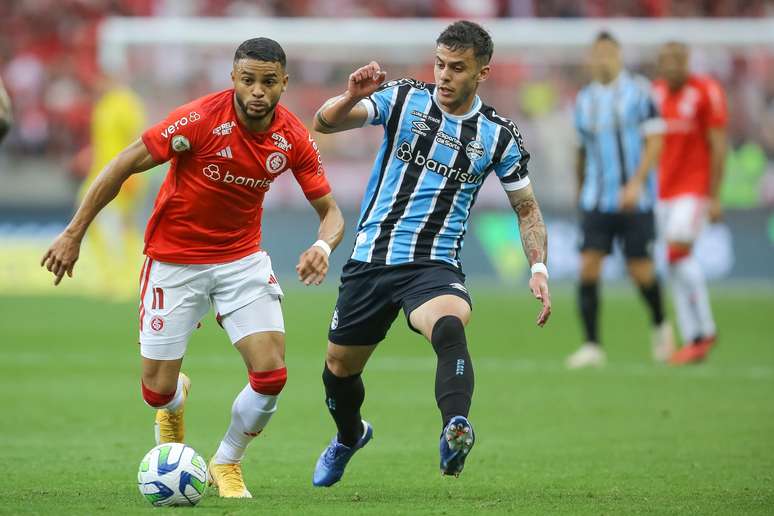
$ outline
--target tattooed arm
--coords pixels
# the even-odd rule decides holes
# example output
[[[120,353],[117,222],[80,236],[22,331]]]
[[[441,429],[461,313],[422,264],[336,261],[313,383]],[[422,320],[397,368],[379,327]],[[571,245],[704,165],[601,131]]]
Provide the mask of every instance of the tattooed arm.
[[[540,209],[531,185],[514,191],[507,192],[511,204],[517,216],[523,248],[530,265],[547,263],[547,233]],[[542,327],[547,322],[551,312],[551,305],[547,273],[539,271],[534,271],[529,282],[530,289],[535,297],[542,303],[543,307],[537,318],[537,324]]]

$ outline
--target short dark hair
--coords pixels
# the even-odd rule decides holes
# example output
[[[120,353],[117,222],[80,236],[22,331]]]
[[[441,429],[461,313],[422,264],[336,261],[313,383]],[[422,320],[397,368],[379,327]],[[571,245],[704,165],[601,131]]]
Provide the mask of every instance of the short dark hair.
[[[493,54],[493,43],[490,35],[485,29],[476,23],[465,20],[461,20],[453,23],[447,27],[439,36],[436,41],[436,45],[442,45],[454,51],[461,50],[473,49],[475,58],[483,65],[488,64]]]
[[[284,68],[286,64],[286,56],[282,47],[275,41],[271,39],[263,37],[249,39],[243,42],[237,49],[234,56],[234,62],[244,59],[250,59],[269,62],[278,62]]]
[[[604,31],[599,32],[594,40],[594,44],[601,42],[610,42],[616,46],[620,46],[618,41],[611,32],[602,30]]]

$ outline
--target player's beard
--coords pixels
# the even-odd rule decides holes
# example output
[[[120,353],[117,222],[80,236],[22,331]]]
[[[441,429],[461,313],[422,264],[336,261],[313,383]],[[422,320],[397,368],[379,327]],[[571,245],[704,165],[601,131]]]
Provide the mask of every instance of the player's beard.
[[[240,109],[242,113],[248,120],[255,121],[260,121],[273,114],[275,108],[278,102],[278,100],[273,103],[267,105],[266,109],[264,113],[260,115],[250,114],[247,106],[239,96],[235,95],[236,102]]]

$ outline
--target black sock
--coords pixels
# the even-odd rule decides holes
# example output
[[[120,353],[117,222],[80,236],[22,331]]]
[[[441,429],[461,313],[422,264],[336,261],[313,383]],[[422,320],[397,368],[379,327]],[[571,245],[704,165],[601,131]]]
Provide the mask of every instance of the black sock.
[[[346,377],[338,377],[329,370],[326,363],[322,376],[326,394],[326,404],[336,424],[338,431],[338,441],[342,444],[351,447],[358,441],[363,432],[360,408],[365,398],[365,390],[360,373]]]
[[[470,356],[468,352],[464,328],[461,320],[455,316],[444,316],[437,321],[433,328],[431,336],[431,343],[437,355],[437,364],[435,390],[437,404],[441,412],[444,428],[451,418],[458,415],[468,416],[474,388],[474,373]]]
[[[642,297],[646,302],[650,311],[653,325],[660,325],[664,320],[664,316],[660,283],[658,280],[654,280],[651,285],[639,287]]]
[[[584,328],[586,338],[586,342],[599,343],[598,336],[598,282],[581,283],[579,290],[579,308]]]

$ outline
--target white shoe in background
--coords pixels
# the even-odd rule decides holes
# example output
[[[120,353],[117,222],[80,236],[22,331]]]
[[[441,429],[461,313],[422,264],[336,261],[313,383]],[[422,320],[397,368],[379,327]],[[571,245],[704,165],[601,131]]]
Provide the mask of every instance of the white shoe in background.
[[[669,321],[665,320],[660,324],[652,329],[652,356],[654,361],[660,363],[666,363],[674,353],[676,349],[673,330]]]
[[[606,354],[599,345],[593,343],[587,342],[567,358],[565,364],[568,369],[577,369],[589,367],[601,367],[605,365],[606,361]]]

